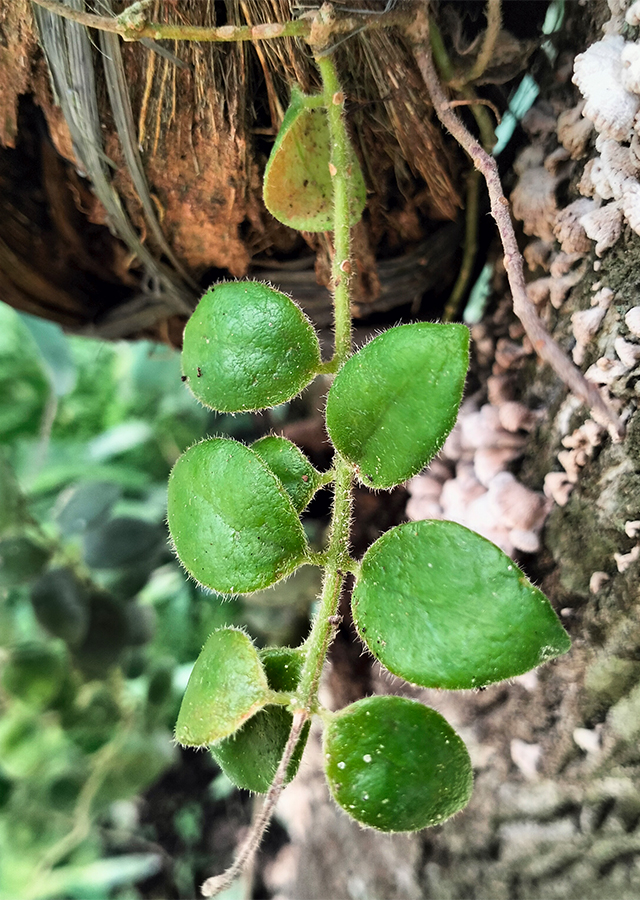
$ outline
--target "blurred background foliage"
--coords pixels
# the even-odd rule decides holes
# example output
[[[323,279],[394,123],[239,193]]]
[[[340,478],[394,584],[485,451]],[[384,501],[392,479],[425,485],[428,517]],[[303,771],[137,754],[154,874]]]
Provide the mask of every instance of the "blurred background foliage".
[[[233,803],[232,791],[207,753],[199,756],[196,799],[181,789],[157,817],[143,815],[139,795],[169,772],[177,785],[186,780],[172,736],[179,703],[194,660],[214,627],[243,623],[261,645],[286,644],[301,637],[317,586],[308,568],[278,591],[263,592],[251,602],[208,595],[186,579],[171,551],[164,522],[167,475],[180,452],[206,434],[226,434],[249,442],[269,430],[274,421],[253,415],[218,416],[200,407],[181,383],[179,354],[148,343],[111,344],[66,336],[58,326],[20,314],[0,302],[0,898],[134,898],[146,896],[195,897],[200,866],[211,867],[211,849],[203,845],[203,820],[217,804]],[[172,858],[163,842],[169,825]]]

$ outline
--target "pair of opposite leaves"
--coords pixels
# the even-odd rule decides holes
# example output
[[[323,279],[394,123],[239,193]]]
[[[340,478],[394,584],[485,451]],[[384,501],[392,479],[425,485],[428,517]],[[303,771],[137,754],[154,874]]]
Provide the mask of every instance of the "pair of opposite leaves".
[[[393,673],[425,687],[473,688],[518,675],[569,649],[568,639],[546,598],[496,546],[455,522],[425,521],[394,527],[371,546],[363,558],[353,594],[354,621],[366,646]],[[323,480],[300,451],[283,438],[270,437],[248,447],[230,439],[214,438],[195,445],[178,460],[170,478],[168,513],[170,529],[179,556],[190,573],[204,585],[221,593],[250,592],[267,587],[309,560],[309,551],[298,515]],[[403,482],[427,464],[441,446],[455,421],[468,363],[468,331],[464,326],[421,323],[388,330],[351,357],[336,376],[327,399],[327,429],[337,450],[373,487],[388,487]],[[227,283],[206,293],[184,331],[183,368],[191,389],[202,402],[222,411],[253,409],[289,399],[311,380],[320,362],[317,336],[299,308],[286,296],[260,283]]]
[[[332,793],[341,807],[362,824],[384,831],[411,831],[439,823],[467,804],[472,789],[472,770],[467,750],[459,736],[438,713],[415,701],[390,696],[360,700],[330,717],[323,738],[325,771]],[[176,727],[177,741],[190,746],[210,746],[212,754],[234,785],[257,792],[266,792],[273,780],[291,728],[292,716],[287,707],[278,703],[278,692],[293,694],[299,680],[304,655],[300,649],[270,648],[257,652],[247,635],[238,629],[228,628],[212,633],[196,663],[185,694]],[[308,722],[303,730],[286,773],[287,783],[296,774],[308,735]]]
[[[496,546],[452,522],[423,522],[392,529],[371,547],[363,559],[353,598],[354,621],[365,644],[392,672],[425,686],[460,688],[478,686],[519,674],[568,649],[569,641],[547,601]],[[169,519],[177,551],[192,574],[218,590],[233,591],[250,572],[243,590],[255,590],[288,574],[306,559],[307,547],[297,516],[324,480],[293,444],[271,436],[255,443],[251,449],[221,438],[192,447],[176,466],[170,486]],[[370,487],[392,487],[416,473],[435,455],[454,423],[466,373],[468,334],[462,327],[421,324],[393,329],[372,342],[346,364],[328,393],[327,426],[335,447]],[[336,801],[360,823],[386,831],[413,830],[443,821],[468,803],[472,781],[470,759],[462,741],[436,711],[398,697],[373,697],[354,704],[334,716],[325,731],[325,770]],[[313,377],[321,360],[317,337],[303,314],[288,298],[260,284],[222,285],[204,297],[185,334],[183,369],[197,398],[221,411],[251,410],[280,403],[296,395]],[[211,635],[196,664],[181,709],[176,735],[183,744],[210,744],[215,757],[236,785],[260,792],[269,787],[293,720],[276,693],[294,690],[301,661],[299,650],[256,651],[245,634],[225,629]],[[265,202],[272,213],[286,224],[306,231],[332,228],[332,195],[326,117],[314,99],[295,92],[265,174]],[[360,218],[365,201],[364,183],[356,159],[352,160],[351,225]],[[307,737],[303,734],[288,770],[287,781],[294,775]],[[233,571],[215,562],[234,559]]]

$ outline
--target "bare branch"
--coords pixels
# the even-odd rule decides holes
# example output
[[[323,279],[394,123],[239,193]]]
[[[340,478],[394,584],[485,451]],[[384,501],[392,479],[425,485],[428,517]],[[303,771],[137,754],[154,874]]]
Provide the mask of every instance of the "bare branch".
[[[467,129],[452,108],[439,80],[432,58],[429,42],[429,19],[424,8],[418,7],[414,23],[407,32],[414,45],[415,58],[440,121],[469,155],[486,182],[493,216],[504,248],[504,264],[513,299],[513,308],[540,358],[549,364],[570,390],[590,408],[594,417],[608,428],[613,440],[620,440],[624,434],[624,426],[616,414],[605,401],[596,386],[588,381],[548,333],[527,294],[522,257],[519,250],[510,214],[510,205],[504,194],[495,159],[486,152]]]

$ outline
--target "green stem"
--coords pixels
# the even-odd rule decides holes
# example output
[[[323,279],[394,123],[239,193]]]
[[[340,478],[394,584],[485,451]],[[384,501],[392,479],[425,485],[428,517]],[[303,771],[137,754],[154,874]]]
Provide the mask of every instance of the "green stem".
[[[465,223],[465,240],[463,257],[459,273],[445,308],[442,318],[443,322],[453,322],[457,316],[460,304],[468,286],[472,273],[477,251],[478,232],[480,174],[475,168],[468,174]]]
[[[332,277],[334,297],[335,337],[335,360],[339,369],[351,353],[351,321],[350,298],[351,265],[350,230],[350,168],[351,158],[349,137],[347,132],[344,113],[345,98],[341,88],[333,58],[329,56],[317,56],[316,61],[322,78],[324,103],[327,111],[330,136],[330,168],[333,184],[334,222],[334,253],[332,267]]]
[[[344,569],[351,567],[348,551],[350,523],[352,470],[346,462],[337,458],[331,531],[321,599],[311,632],[305,644],[305,660],[301,674],[298,690],[298,695],[303,708],[308,710],[312,708],[316,696],[321,673],[328,650],[337,630],[337,615],[341,591],[344,580]]]
[[[322,554],[309,554],[308,562],[322,562],[324,569],[323,587],[318,610],[309,635],[304,645],[305,656],[297,692],[292,700],[293,724],[283,755],[259,816],[230,868],[220,876],[208,879],[202,887],[204,897],[214,896],[229,886],[253,857],[270,819],[279,795],[285,783],[287,770],[306,720],[318,710],[317,694],[320,678],[327,654],[339,626],[338,608],[346,571],[353,571],[359,566],[349,555],[352,467],[336,453],[333,470],[323,477],[328,482],[333,475],[334,496],[328,549]],[[321,372],[335,374],[351,354],[350,274],[350,174],[351,152],[344,117],[344,99],[334,63],[330,56],[317,56],[316,60],[323,82],[323,101],[327,111],[331,145],[330,164],[333,186],[333,211],[334,255],[332,272],[335,316],[335,352],[332,360],[321,367]]]
[[[315,56],[322,80],[324,104],[327,111],[330,139],[330,168],[333,186],[333,211],[334,255],[332,268],[335,326],[335,350],[332,371],[338,371],[352,352],[350,297],[351,263],[350,229],[350,200],[351,190],[350,173],[351,153],[344,113],[344,96],[332,56]],[[352,471],[350,466],[336,454],[334,492],[330,539],[326,557],[323,588],[318,612],[305,646],[306,656],[301,675],[298,693],[303,708],[309,710],[314,703],[321,673],[328,650],[337,630],[337,612],[346,569],[350,568],[351,562],[348,553],[350,522]]]
[[[128,19],[126,9],[117,17],[100,16],[67,6],[59,0],[32,0],[39,6],[62,17],[95,29],[118,34],[126,41],[135,41],[147,38],[158,40],[177,40],[205,42],[241,42],[289,37],[308,38],[312,35],[313,21],[307,17],[282,23],[267,23],[252,25],[199,26],[148,22],[141,13],[136,12],[135,17],[130,14]],[[336,17],[328,30],[328,34],[348,34],[357,30],[364,24],[370,28],[375,29],[406,25],[410,23],[410,13],[398,9],[374,20],[360,16]]]

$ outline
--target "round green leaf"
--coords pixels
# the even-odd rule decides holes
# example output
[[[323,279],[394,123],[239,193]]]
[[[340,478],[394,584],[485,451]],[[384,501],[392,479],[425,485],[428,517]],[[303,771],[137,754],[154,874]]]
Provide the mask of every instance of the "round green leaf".
[[[88,613],[89,619],[85,635],[81,643],[73,647],[74,661],[88,678],[104,678],[112,667],[120,661],[120,657],[128,642],[128,618],[125,605],[107,592],[99,590],[93,590],[88,597]]]
[[[307,97],[294,87],[292,91],[290,104],[273,147],[264,175],[263,196],[266,207],[277,220],[299,231],[318,232],[333,230],[333,187],[330,166],[330,138],[326,110],[318,104],[318,97]],[[350,224],[355,225],[360,219],[366,203],[366,187],[357,157],[352,152],[350,165],[352,190]]]
[[[204,441],[194,446],[179,458],[170,476],[168,495],[168,522],[177,553],[187,570],[202,584],[221,593],[251,592],[265,587],[290,574],[304,561],[307,548],[302,526],[287,494],[279,481],[257,454],[245,446],[233,440],[218,438]]]
[[[237,787],[259,793],[267,792],[273,781],[291,729],[293,720],[292,714],[283,706],[269,705],[259,711],[234,734],[210,747],[211,753],[227,776]],[[277,691],[294,692],[298,684],[303,658],[298,650],[287,648],[269,648],[260,652],[270,688]],[[287,770],[286,783],[292,780],[297,772],[307,740],[310,725],[308,721],[303,730]]]
[[[189,746],[205,746],[226,737],[235,731],[264,705],[268,697],[269,688],[265,672],[257,652],[248,636],[240,630],[229,628],[216,631],[208,639],[195,664],[186,689],[178,716],[175,733],[178,743]]]
[[[12,588],[21,584],[25,584],[39,576],[45,568],[51,553],[41,544],[24,535],[19,535],[0,540],[0,589]]]
[[[455,522],[427,520],[396,526],[379,538],[365,554],[352,601],[354,619],[359,635],[376,658],[392,673],[425,687],[456,689],[476,688],[521,674],[569,650],[571,642],[544,594],[531,584],[512,560],[491,542]]]
[[[257,713],[236,733],[211,747],[212,755],[233,784],[237,787],[257,793],[266,793],[273,782],[279,764],[292,726],[293,718],[290,712],[282,706],[269,705]],[[285,783],[289,783],[297,773],[308,736],[310,723],[306,722],[288,767]]]
[[[59,695],[67,669],[66,661],[57,650],[49,645],[28,641],[14,647],[3,669],[1,681],[3,689],[29,705],[42,709],[46,708]]]
[[[47,571],[31,588],[30,597],[35,614],[40,624],[53,635],[62,639],[72,646],[80,644],[86,635],[89,621],[89,610],[87,590],[70,568],[65,567]]]
[[[94,568],[105,569],[118,568],[140,562],[145,557],[156,552],[160,545],[164,545],[167,536],[159,527],[144,520],[131,517],[116,517],[104,523],[88,529],[84,535],[84,556],[86,564]]]
[[[304,653],[300,648],[278,647],[267,647],[258,652],[265,670],[269,686],[272,690],[280,692],[293,692],[297,689],[304,660]]]
[[[334,445],[342,456],[357,467],[357,475],[365,485],[375,488],[389,488],[402,483],[422,469],[440,449],[455,422],[467,372],[469,332],[465,325],[418,323],[392,328],[374,339],[347,361],[336,377],[328,395],[326,415],[329,434]]]
[[[324,743],[326,777],[335,800],[347,813],[363,825],[387,832],[413,831],[441,823],[464,807],[470,798],[473,780],[470,759],[463,741],[440,714],[416,701],[394,696],[377,696],[358,701],[338,713],[325,730]]]
[[[56,504],[55,517],[62,532],[66,535],[82,532],[94,523],[106,517],[122,493],[121,487],[113,482],[99,481],[91,481],[75,485],[62,493]]]
[[[185,328],[182,358],[182,369],[189,388],[197,399],[207,406],[223,412],[250,411],[274,406],[295,397],[313,378],[320,362],[320,348],[315,330],[300,308],[286,295],[260,282],[231,282],[214,286],[203,296]]]
[[[111,739],[122,723],[123,712],[120,708],[116,699],[103,681],[94,681],[94,691],[63,711],[62,723],[65,735],[85,753],[92,754]]]
[[[312,465],[304,454],[295,444],[283,437],[271,435],[262,438],[254,442],[251,447],[263,460],[280,481],[290,497],[296,511],[300,514],[305,508],[318,488],[322,476]]]

